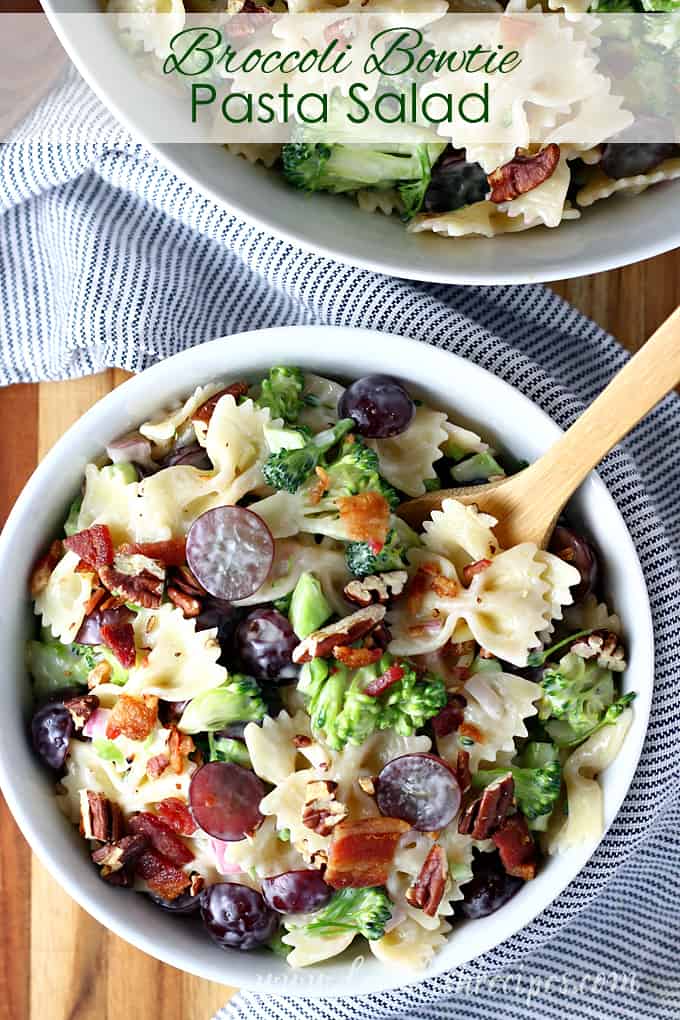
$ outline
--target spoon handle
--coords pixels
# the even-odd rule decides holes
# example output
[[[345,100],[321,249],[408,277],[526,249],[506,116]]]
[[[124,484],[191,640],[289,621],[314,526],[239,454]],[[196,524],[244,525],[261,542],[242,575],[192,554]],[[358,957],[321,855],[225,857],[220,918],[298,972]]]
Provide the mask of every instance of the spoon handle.
[[[589,473],[616,444],[665,396],[680,382],[680,306],[656,331],[564,435],[536,462],[525,473],[531,476],[532,488],[542,483],[549,486],[550,501],[558,504],[562,495],[564,504]]]

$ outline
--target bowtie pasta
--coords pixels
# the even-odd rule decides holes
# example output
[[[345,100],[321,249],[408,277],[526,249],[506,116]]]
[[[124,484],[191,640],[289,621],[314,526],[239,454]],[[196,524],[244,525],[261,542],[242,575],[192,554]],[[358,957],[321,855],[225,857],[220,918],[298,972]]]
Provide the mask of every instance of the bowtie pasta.
[[[293,367],[276,366],[263,378],[213,381],[108,446],[105,457],[88,466],[61,533],[33,569],[31,594],[39,628],[27,651],[35,701],[32,735],[35,752],[55,776],[58,805],[80,829],[103,882],[135,890],[174,915],[199,914],[208,935],[223,949],[272,950],[297,968],[330,959],[361,938],[384,964],[422,970],[463,922],[500,910],[537,872],[545,855],[599,840],[604,810],[597,776],[619,753],[631,720],[633,695],[620,690],[625,663],[621,623],[602,600],[596,551],[588,540],[561,522],[547,551],[528,543],[501,549],[493,517],[455,498],[457,487],[501,479],[518,466],[508,452],[494,449],[470,428],[411,396],[407,386],[387,375],[366,376],[346,386]],[[442,488],[454,490],[416,533],[398,515],[406,499]]]
[[[429,127],[417,122],[417,133],[380,140],[381,124],[374,118],[363,126],[347,96],[347,82],[341,78],[343,97],[333,96],[327,124],[296,126],[290,143],[234,141],[226,146],[233,154],[271,169],[297,190],[345,195],[364,211],[402,218],[409,233],[435,233],[446,238],[493,237],[580,218],[586,208],[613,195],[636,196],[655,184],[680,178],[680,146],[671,117],[676,105],[673,89],[678,76],[678,57],[667,70],[663,65],[677,49],[677,26],[653,18],[680,11],[680,0],[550,0],[542,5],[533,0],[360,0],[333,5],[325,0],[228,0],[228,13],[248,15],[248,21],[239,26],[239,37],[265,30],[276,13],[275,44],[291,50],[300,45],[321,50],[336,34],[340,46],[352,38],[356,53],[365,44],[347,16],[360,12],[382,26],[418,13],[429,34],[425,42],[445,50],[454,46],[443,15],[490,15],[483,22],[465,17],[454,40],[470,33],[490,51],[518,35],[528,47],[523,66],[505,80],[493,104],[504,103],[497,118],[480,123],[450,118]],[[169,41],[186,23],[187,16],[214,13],[205,0],[172,0],[169,7],[156,0],[107,0],[106,9],[118,15],[120,28],[133,46],[162,61],[169,51]],[[599,14],[640,14],[634,47],[616,59],[597,61],[631,31],[619,21],[610,33]],[[461,78],[443,69],[430,82],[416,78],[421,103],[430,93],[458,95]],[[233,91],[271,89],[271,75],[234,72]],[[535,44],[525,36],[527,11],[545,13]],[[343,123],[342,110],[354,116],[351,134],[329,135],[329,124]],[[302,77],[305,89],[329,90],[321,74]],[[664,140],[641,142],[653,121]],[[295,87],[295,76],[279,74],[277,82]],[[322,17],[338,11],[337,27]],[[506,19],[520,16],[519,27],[504,25]],[[654,108],[646,107],[647,95],[654,94]],[[286,24],[285,14],[296,15],[299,20]],[[635,65],[627,72],[620,69],[629,62]],[[639,131],[630,131],[636,117]],[[165,19],[152,17],[163,10]]]

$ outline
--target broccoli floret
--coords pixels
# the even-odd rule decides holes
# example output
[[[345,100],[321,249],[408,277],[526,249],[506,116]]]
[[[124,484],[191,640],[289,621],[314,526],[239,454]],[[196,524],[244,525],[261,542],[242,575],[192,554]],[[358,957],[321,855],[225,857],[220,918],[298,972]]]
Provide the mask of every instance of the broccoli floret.
[[[599,667],[595,660],[586,660],[573,653],[568,653],[559,662],[557,666],[546,669],[541,682],[542,694],[539,703],[539,719],[544,722],[545,731],[559,747],[569,747],[579,744],[603,726],[614,723],[634,699],[636,695],[632,693],[616,699],[617,692],[612,671]]]
[[[276,366],[270,369],[269,375],[262,382],[260,395],[257,400],[258,406],[270,408],[271,419],[281,419],[288,424],[294,424],[304,406],[304,402],[302,398],[304,386],[304,372],[298,367]]]
[[[290,602],[289,619],[295,633],[302,640],[319,628],[333,615],[333,611],[326,598],[319,580],[311,572],[305,572],[300,575]]]
[[[551,814],[559,795],[561,787],[561,767],[559,761],[550,762],[543,767],[527,768],[512,766],[508,769],[479,770],[473,777],[473,787],[481,789],[511,772],[514,782],[514,795],[520,809],[529,821]]]
[[[241,674],[233,674],[219,687],[204,692],[193,698],[184,710],[178,726],[181,731],[189,734],[219,730],[234,722],[260,721],[267,713],[266,706],[257,682],[251,677]]]
[[[384,935],[385,927],[392,915],[392,904],[385,890],[381,887],[368,887],[366,888],[346,888],[335,892],[327,905],[315,913],[305,925],[300,927],[314,937],[330,937],[343,932],[354,931],[369,940],[378,940]],[[294,923],[286,921],[289,930],[301,930]]]
[[[505,477],[505,471],[490,452],[476,454],[471,457],[467,457],[455,465],[451,470],[452,479],[456,485],[467,485],[486,482],[493,477]]]
[[[397,509],[401,500],[396,490],[380,476],[378,455],[357,436],[352,435],[345,438],[340,448],[338,456],[334,461],[325,465],[329,483],[329,488],[326,498],[333,500],[341,496],[351,496],[367,491],[378,491],[385,497],[391,510]]]
[[[247,747],[243,741],[223,736],[211,731],[208,735],[209,761],[233,762],[247,768],[252,767]]]
[[[324,455],[354,427],[353,419],[341,419],[335,426],[314,436],[300,448],[292,449],[282,449],[270,455],[263,465],[263,473],[268,485],[294,494],[303,485],[321,462]]]
[[[108,662],[111,667],[109,682],[124,686],[128,678],[128,672],[118,661],[111,651],[103,646],[91,646],[74,643],[66,645],[54,640],[28,641],[27,652],[27,667],[34,680],[34,693],[37,699],[41,699],[72,687],[86,686],[89,673],[102,661]]]
[[[323,734],[326,741],[332,748],[339,750],[347,744],[360,745],[376,731],[390,729],[403,736],[411,735],[420,728],[446,704],[447,697],[443,681],[430,673],[420,679],[410,664],[386,654],[377,663],[352,671],[341,663],[315,659],[303,668],[298,688],[307,699],[312,729]],[[381,694],[376,696],[364,693],[368,684],[384,674],[391,667],[400,667],[402,676]]]
[[[396,188],[401,198],[406,219],[414,216],[420,209],[431,178],[431,169],[445,147],[442,143],[401,145],[388,145],[382,150],[365,143],[351,144],[330,144],[320,143],[293,143],[284,145],[282,155],[284,178],[294,187],[309,192],[324,191],[338,194],[368,188],[383,190]]]
[[[350,572],[357,576],[361,577],[380,572],[404,569],[406,565],[405,550],[395,528],[391,528],[388,533],[385,542],[382,546],[364,541],[353,541],[347,544],[345,553],[347,566]]]

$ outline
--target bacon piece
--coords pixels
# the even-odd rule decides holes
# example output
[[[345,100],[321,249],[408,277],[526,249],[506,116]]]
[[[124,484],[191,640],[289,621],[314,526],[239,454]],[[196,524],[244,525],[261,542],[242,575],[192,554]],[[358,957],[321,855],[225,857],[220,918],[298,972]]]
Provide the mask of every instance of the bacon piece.
[[[141,555],[159,562],[167,567],[174,566],[183,566],[186,562],[186,538],[177,538],[155,542],[127,543],[121,546],[117,552],[124,555]]]
[[[405,672],[403,666],[398,663],[394,663],[382,674],[370,682],[365,688],[363,693],[370,696],[375,697],[381,694],[394,684],[403,679]]]
[[[196,831],[197,827],[187,803],[179,798],[170,797],[156,803],[156,811],[159,817],[172,829],[180,835],[190,836]]]
[[[166,900],[174,900],[191,885],[191,877],[160,853],[152,849],[143,852],[137,859],[135,867],[136,874],[145,880],[150,890]]]
[[[99,569],[100,580],[113,595],[127,602],[132,602],[145,608],[157,608],[161,605],[165,578],[143,568],[139,574],[130,574],[118,569],[114,566],[106,565]]]
[[[131,622],[117,625],[101,625],[101,636],[104,643],[112,650],[116,657],[124,667],[129,668],[135,666],[136,656],[135,635]]]
[[[176,725],[172,725],[170,735],[167,743],[171,770],[179,775],[183,772],[185,760],[195,749],[195,745],[193,739],[188,735],[180,732]]]
[[[35,597],[43,592],[47,586],[50,576],[63,554],[63,546],[61,541],[55,540],[51,545],[47,553],[37,561],[32,572],[29,584],[31,595]]]
[[[333,654],[336,659],[351,669],[356,669],[373,664],[379,660],[383,654],[382,648],[353,648],[349,646],[335,646],[333,649]]]
[[[149,812],[141,812],[131,816],[128,822],[129,831],[136,835],[142,835],[146,837],[154,850],[161,854],[171,863],[178,866],[188,863],[194,859],[194,854],[175,831],[165,821]]]
[[[466,809],[461,816],[458,827],[459,834],[471,835],[473,839],[480,840],[488,839],[500,828],[513,805],[514,791],[514,782],[511,772],[488,785],[479,798],[472,802]]]
[[[484,743],[484,733],[474,724],[465,720],[459,727],[459,731],[462,736],[466,737],[476,743]]]
[[[429,573],[422,568],[424,567],[419,567],[410,582],[407,591],[407,605],[408,611],[411,616],[417,616],[421,609],[423,600],[430,586],[430,580]]]
[[[109,739],[113,739],[122,734],[132,740],[143,740],[147,738],[153,729],[157,719],[157,698],[148,696],[143,699],[123,694],[119,698],[113,707],[107,723],[106,735]]]
[[[488,175],[488,182],[491,189],[489,200],[495,203],[501,203],[511,201],[535,188],[551,177],[557,167],[560,157],[560,146],[552,143],[534,155],[526,156],[515,154],[514,158]]]
[[[231,395],[236,400],[248,393],[248,385],[244,382],[236,382],[215,394],[200,406],[194,413],[192,417],[192,421],[199,421],[208,424],[211,418],[217,404],[222,397],[226,395]]]
[[[443,737],[458,730],[463,723],[464,717],[464,710],[467,705],[465,697],[459,694],[449,695],[447,703],[431,720],[433,731],[436,737]]]
[[[112,564],[114,559],[114,548],[109,528],[105,525],[93,525],[93,526],[64,539],[64,548],[76,553],[85,564],[92,568],[97,568]]]
[[[389,505],[383,495],[374,491],[367,491],[356,495],[340,497],[336,501],[340,514],[341,519],[345,522],[349,538],[359,541],[377,541],[384,544],[389,529],[390,515]]]
[[[165,754],[161,753],[149,759],[147,763],[146,772],[147,776],[152,779],[157,779],[163,774],[168,767],[170,763],[169,757]]]
[[[406,893],[406,899],[412,906],[422,909],[427,916],[434,917],[444,894],[448,870],[448,863],[446,855],[442,847],[435,844],[429,852],[415,881]]]
[[[537,856],[536,847],[525,817],[520,812],[509,817],[505,818],[500,827],[492,836],[493,841],[498,849],[502,864],[508,874],[528,881],[536,876]]]
[[[409,824],[401,819],[385,817],[372,817],[366,819],[342,822],[335,829],[329,851],[328,865],[324,877],[326,882],[335,889],[369,887],[385,884],[389,875],[397,845],[402,834],[411,828]]]
[[[474,576],[480,573],[486,569],[491,565],[492,561],[488,559],[482,559],[473,563],[467,564],[463,567],[462,573],[463,581],[468,585],[470,584]]]

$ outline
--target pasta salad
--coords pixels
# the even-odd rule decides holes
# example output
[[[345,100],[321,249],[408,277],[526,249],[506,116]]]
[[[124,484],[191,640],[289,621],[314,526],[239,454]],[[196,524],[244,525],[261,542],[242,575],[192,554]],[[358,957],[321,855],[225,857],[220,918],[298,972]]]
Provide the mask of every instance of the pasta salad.
[[[200,916],[208,936],[224,949],[268,948],[299,968],[334,957],[362,937],[383,963],[423,969],[459,923],[497,911],[534,878],[545,856],[600,838],[603,824],[602,793],[596,777],[618,754],[630,723],[632,694],[621,695],[620,680],[626,665],[620,622],[601,599],[598,558],[591,543],[562,521],[547,552],[528,542],[503,550],[494,535],[495,518],[448,498],[416,534],[399,516],[401,503],[428,490],[488,481],[520,466],[443,412],[412,397],[405,385],[390,376],[370,375],[348,385],[292,367],[276,366],[259,380],[212,381],[109,446],[100,460],[89,464],[62,531],[33,570],[30,591],[41,628],[27,648],[35,705],[31,728],[34,751],[54,775],[58,806],[79,829],[102,881],[143,894],[168,913]]]
[[[200,0],[173,0],[169,8],[155,0],[106,0],[108,12],[133,12],[137,21],[124,24],[133,45],[163,60],[168,50],[168,40],[193,17],[227,12],[247,16],[239,27],[239,42],[255,41],[274,19],[279,23],[276,41],[300,46],[301,20],[287,30],[281,21],[288,15],[304,16],[305,42],[320,49],[334,36],[348,44],[358,30],[349,23],[355,13],[381,19],[386,26],[409,14],[434,22],[446,15],[491,14],[490,47],[522,32],[522,23],[504,33],[497,15],[564,14],[560,27],[546,33],[545,46],[553,45],[554,52],[512,91],[513,77],[504,82],[508,105],[505,118],[516,126],[502,144],[493,125],[435,124],[416,118],[417,134],[381,137],[382,124],[374,118],[363,125],[347,97],[336,97],[324,122],[296,124],[291,141],[279,145],[275,134],[243,135],[243,141],[230,139],[227,148],[234,154],[272,169],[292,188],[320,198],[327,193],[344,195],[366,212],[401,218],[409,233],[434,233],[442,237],[496,236],[578,219],[591,205],[615,195],[636,196],[653,185],[680,178],[680,143],[671,113],[677,108],[678,26],[668,16],[680,13],[680,0],[501,0],[364,0],[359,4],[335,4],[322,0],[230,0],[225,6]],[[640,15],[635,46],[616,58],[616,46],[632,30],[618,21],[607,31],[606,16]],[[234,74],[235,88],[269,87],[268,75]],[[437,88],[453,95],[461,85],[457,77],[443,73],[434,80]],[[164,32],[153,17],[147,24],[142,17],[164,11],[168,24]],[[592,32],[587,53],[571,19],[591,17],[578,22],[585,38]],[[404,76],[403,90],[415,87],[408,71]],[[598,55],[604,60],[599,75],[594,72]],[[315,27],[312,14],[323,15]],[[425,97],[430,87],[418,84]],[[337,23],[327,20],[337,10]],[[670,64],[662,73],[659,62]]]

